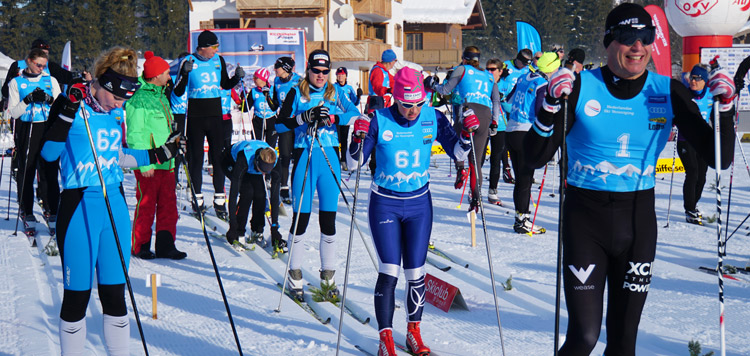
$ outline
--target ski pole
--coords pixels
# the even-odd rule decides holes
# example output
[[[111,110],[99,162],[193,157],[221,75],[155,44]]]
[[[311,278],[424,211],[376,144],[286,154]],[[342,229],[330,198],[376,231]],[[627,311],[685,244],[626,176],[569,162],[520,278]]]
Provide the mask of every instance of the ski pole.
[[[89,118],[88,111],[85,109],[83,101],[81,101],[80,110],[83,118],[95,165],[98,175],[102,190],[102,194],[105,202],[108,214],[119,256],[123,273],[125,278],[140,336],[144,350],[146,356],[150,355],[149,354],[139,315],[126,264],[115,222],[111,206],[101,168],[98,153],[94,142],[89,123]]]
[[[463,187],[461,197],[458,206],[455,208],[460,209],[461,209],[462,204],[466,187],[468,184],[468,174],[463,180]]]
[[[559,151],[557,151],[553,157],[553,161],[554,160],[556,156],[558,158],[557,162],[555,162],[553,170],[552,184],[553,184],[552,188],[552,192],[548,195],[551,197],[555,197],[556,186],[557,182],[556,181],[558,166],[560,162],[559,157]]]
[[[1,186],[2,178],[2,174],[4,170],[4,164],[6,149],[5,145],[4,144],[0,146],[2,150],[0,153],[0,184]],[[3,120],[1,125],[0,123],[0,135],[4,136],[5,132],[6,124],[6,120]],[[12,183],[11,179],[9,174],[8,184],[11,185]]]
[[[334,170],[318,136],[314,137],[317,141],[319,146],[333,176],[336,181],[341,195],[350,214],[352,214],[352,209],[349,204],[337,177]],[[357,222],[354,220],[354,226],[356,227],[374,266],[376,273],[378,273],[378,269],[376,261],[374,256],[368,244],[367,244],[363,234]]]
[[[564,97],[562,106],[563,114],[563,126],[561,147],[560,174],[559,204],[558,219],[558,235],[557,252],[556,275],[555,321],[554,332],[554,350],[553,355],[557,356],[559,348],[559,335],[561,294],[562,276],[562,265],[563,217],[563,207],[566,184],[567,168],[567,150],[566,143],[568,112],[568,104],[567,97]]]
[[[282,289],[280,294],[278,307],[274,311],[280,314],[281,310],[281,306],[284,294],[291,261],[297,234],[297,227],[301,213],[302,204],[310,165],[313,149],[314,149],[312,140],[310,140],[308,147],[308,155],[303,176],[302,186],[300,191],[298,207],[296,212],[293,211],[293,223],[291,227],[291,236],[289,239],[289,247],[287,263],[282,283]],[[316,120],[313,129],[312,136],[317,136],[317,130],[318,124]]]
[[[365,135],[363,133],[360,137],[359,152],[357,171],[355,183],[354,194],[352,204],[352,217],[350,225],[349,239],[344,278],[344,283],[341,302],[341,306],[337,340],[336,355],[339,354],[342,330],[343,324],[348,281],[348,277],[352,250],[353,234],[353,229],[355,222],[356,205],[360,179],[361,167],[363,160],[363,146]]]
[[[502,355],[505,355],[504,343],[502,331],[498,299],[494,274],[490,244],[487,231],[487,227],[481,195],[481,189],[477,189],[477,193],[481,218],[482,218],[482,225],[484,234],[487,253],[490,276],[492,287],[493,296],[501,345]],[[479,169],[477,155],[474,140],[474,133],[470,132],[471,153],[470,153],[474,161],[475,167],[474,172],[477,185],[479,185],[480,179],[478,171]]]
[[[545,164],[545,168],[541,184],[539,191],[537,202],[535,209],[534,218],[533,216],[531,230],[528,234],[530,235],[528,236],[533,236],[533,230],[535,223],[535,221],[540,203],[540,201],[542,194],[547,172],[548,164]]]
[[[734,160],[732,160],[732,162],[730,170],[730,179],[728,196],[727,201],[727,207],[725,227],[724,234],[724,238],[725,244],[728,237],[729,222],[729,218],[731,206],[732,189],[733,185],[734,164]],[[735,129],[736,131],[736,127],[735,125]],[[724,255],[726,256],[726,252]]]
[[[673,153],[672,168],[670,180],[669,200],[668,207],[667,222],[664,228],[668,228],[669,226],[671,207],[672,195],[673,181],[675,168],[675,164],[677,152],[677,142],[678,132],[676,129],[675,134],[675,136]]]
[[[205,239],[212,264],[217,280],[225,307],[235,340],[239,354],[241,356],[243,355],[242,349],[230,309],[229,305],[223,285],[209,238],[207,232],[203,212],[199,211],[198,215],[199,215],[202,231]],[[186,177],[186,182],[190,189],[193,206],[199,207],[194,187],[190,175],[186,159],[185,160],[184,152],[181,152],[180,157]]]
[[[29,130],[28,138],[26,142],[26,153],[23,159],[23,176],[21,179],[21,186],[20,195],[17,200],[18,202],[18,209],[17,218],[15,226],[15,230],[12,236],[17,236],[18,224],[20,219],[21,211],[21,206],[23,202],[25,190],[25,184],[27,177],[28,157],[30,149],[30,144],[33,131],[33,117],[29,124]],[[31,107],[32,113],[34,104],[32,102]],[[17,182],[19,178],[17,174]],[[22,162],[17,162],[18,165]],[[32,186],[33,184],[33,177],[32,179]]]

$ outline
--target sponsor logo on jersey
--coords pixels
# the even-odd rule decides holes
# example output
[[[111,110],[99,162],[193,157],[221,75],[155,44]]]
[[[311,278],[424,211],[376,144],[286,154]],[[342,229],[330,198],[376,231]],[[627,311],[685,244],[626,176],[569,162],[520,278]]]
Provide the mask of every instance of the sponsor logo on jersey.
[[[433,129],[431,128],[423,128],[422,132],[425,133],[432,133],[433,131]]]
[[[433,137],[433,135],[432,134],[428,134],[428,135],[423,136],[423,139],[432,139]]]
[[[382,139],[387,142],[392,140],[394,136],[392,131],[388,130],[385,130],[382,135]]]
[[[433,122],[431,121],[424,121],[420,124],[423,126],[432,126],[433,124]]]
[[[667,120],[665,117],[659,117],[655,118],[649,118],[649,121],[656,123],[662,124],[666,124]]]
[[[667,119],[664,117],[658,117],[656,118],[649,118],[649,122],[648,127],[649,130],[661,130],[665,128],[665,123],[666,125]]]
[[[22,83],[20,87],[23,89],[25,89],[29,86],[25,83]]]
[[[595,268],[595,264],[590,264],[585,270],[583,267],[577,268],[573,265],[568,266],[570,270],[574,275],[581,283],[581,286],[575,286],[574,289],[579,290],[590,290],[595,288],[594,285],[586,285],[586,282],[591,274]]]
[[[630,261],[629,263],[630,267],[624,276],[623,289],[628,289],[633,292],[648,292],[652,274],[651,266],[652,268],[652,262],[636,262]]]
[[[389,219],[385,219],[387,220],[381,221],[380,220],[379,224],[384,224],[393,223],[394,221]]]
[[[648,108],[649,113],[654,114],[666,114],[667,110],[667,108],[662,106],[657,106],[659,107],[653,106]]]
[[[667,103],[667,97],[662,95],[658,96],[649,96],[648,99],[648,103],[652,103],[661,104]]]
[[[471,69],[468,69],[468,74],[473,75],[474,73],[475,72]]]
[[[588,101],[585,105],[584,109],[584,113],[588,116],[593,117],[598,115],[601,111],[601,104],[596,100],[593,99]]]

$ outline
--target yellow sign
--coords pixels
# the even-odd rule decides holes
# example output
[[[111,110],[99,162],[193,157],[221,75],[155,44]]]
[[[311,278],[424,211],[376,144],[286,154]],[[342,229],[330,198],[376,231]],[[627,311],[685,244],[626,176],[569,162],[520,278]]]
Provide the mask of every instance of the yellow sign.
[[[444,150],[440,144],[435,144],[432,146],[431,153],[433,155],[439,155],[446,154],[445,150]],[[490,150],[489,145],[486,149],[486,156],[489,156],[490,154]]]
[[[665,174],[672,173],[672,164],[673,158],[661,158],[657,160],[656,170],[656,174]],[[674,158],[674,165],[675,173],[685,173],[685,170],[679,157]]]

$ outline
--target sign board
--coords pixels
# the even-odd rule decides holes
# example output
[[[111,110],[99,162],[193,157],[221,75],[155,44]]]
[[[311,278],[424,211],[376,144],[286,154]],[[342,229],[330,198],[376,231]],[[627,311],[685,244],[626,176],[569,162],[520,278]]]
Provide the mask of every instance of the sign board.
[[[721,68],[728,71],[731,77],[733,78],[742,60],[750,56],[750,45],[734,45],[733,47],[715,48],[701,48],[700,59],[700,63],[708,64],[715,56],[719,55],[718,61]],[[750,111],[750,90],[741,90],[739,98],[739,103],[738,107],[740,111]],[[747,88],[750,81],[746,75],[745,79],[746,87]]]
[[[673,158],[660,158],[657,162],[656,169],[655,167],[656,174],[671,174],[673,165]],[[679,157],[674,157],[674,167],[675,173],[685,173],[685,169]]]
[[[461,294],[460,290],[456,287],[428,273],[425,276],[425,298],[427,302],[446,312],[454,308],[459,308],[465,310],[469,310],[467,305]]]

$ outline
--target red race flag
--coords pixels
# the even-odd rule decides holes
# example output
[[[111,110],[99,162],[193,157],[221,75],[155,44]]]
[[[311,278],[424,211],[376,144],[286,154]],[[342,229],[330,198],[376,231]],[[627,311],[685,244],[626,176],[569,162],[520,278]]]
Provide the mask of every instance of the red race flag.
[[[664,11],[661,7],[654,5],[649,5],[644,8],[651,16],[653,25],[655,26],[656,31],[656,35],[653,47],[652,57],[657,73],[665,76],[672,77],[671,58],[671,51],[668,22]]]

